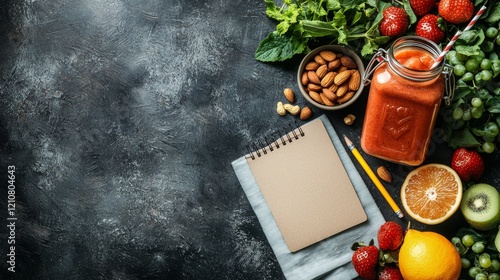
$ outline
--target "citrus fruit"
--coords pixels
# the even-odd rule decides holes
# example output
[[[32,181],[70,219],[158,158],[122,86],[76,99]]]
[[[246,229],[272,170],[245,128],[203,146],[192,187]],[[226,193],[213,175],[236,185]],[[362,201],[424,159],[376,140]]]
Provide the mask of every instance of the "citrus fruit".
[[[413,229],[409,229],[406,234],[402,245],[399,252],[399,267],[402,275],[405,280],[455,280],[459,278],[461,270],[461,258],[454,246],[447,238],[442,235],[435,232],[427,231],[423,232]]]
[[[462,183],[459,176],[451,167],[441,164],[428,164],[419,167],[409,173],[404,182],[401,189],[401,198],[403,207],[410,216],[419,222],[431,225],[439,224],[447,219],[455,213],[459,208],[462,197]]]

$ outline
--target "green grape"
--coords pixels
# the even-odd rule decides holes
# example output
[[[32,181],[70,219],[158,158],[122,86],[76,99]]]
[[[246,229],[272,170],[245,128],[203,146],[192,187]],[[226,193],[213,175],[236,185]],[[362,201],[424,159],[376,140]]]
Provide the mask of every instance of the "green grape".
[[[470,109],[465,109],[467,110],[464,110],[462,119],[465,121],[467,121],[471,120],[472,116]]]
[[[456,107],[453,111],[452,115],[453,119],[457,120],[462,119],[464,112],[462,108],[460,107]]]
[[[488,135],[494,137],[498,135],[500,131],[500,127],[495,122],[491,121],[486,124],[484,129],[487,134]]]
[[[471,248],[474,253],[478,254],[482,253],[485,249],[485,245],[483,241],[478,241],[474,243]]]
[[[481,271],[482,270],[478,267],[474,266],[472,267],[468,270],[468,274],[471,278],[475,278],[477,274],[478,275]]]
[[[500,35],[496,37],[495,40],[496,44],[500,46]]]
[[[466,70],[470,72],[475,73],[478,71],[480,64],[480,62],[473,58],[471,58],[467,60],[465,64]]]
[[[500,261],[497,259],[493,259],[491,264],[490,271],[495,272],[499,271],[500,269]]]
[[[474,238],[471,234],[467,234],[462,237],[462,243],[467,247],[471,247],[474,243],[475,242]]]
[[[462,269],[469,269],[471,266],[471,261],[469,259],[462,257],[461,259],[462,265]]]
[[[489,59],[493,61],[496,60],[500,59],[499,58],[498,54],[495,52],[490,52],[489,55]]]
[[[486,253],[482,253],[479,257],[479,264],[481,267],[486,269],[490,267],[491,266],[491,262],[490,255]]]
[[[490,59],[486,58],[485,58],[481,61],[480,66],[480,68],[484,70],[488,70],[491,69],[492,65],[492,61]]]
[[[496,273],[489,273],[488,276],[488,278],[486,279],[491,280],[500,280],[500,275]]]
[[[485,32],[486,37],[491,38],[489,39],[494,38],[498,35],[499,31],[497,28],[493,27],[488,27]]]
[[[480,76],[482,81],[487,81],[491,80],[492,76],[493,78],[493,73],[491,71],[487,70],[483,70],[479,72]]]
[[[484,51],[489,53],[490,52],[494,50],[495,46],[495,44],[493,42],[489,41],[484,41],[481,46]]]
[[[483,151],[487,153],[493,153],[495,150],[495,144],[493,142],[487,141],[483,143],[482,146]]]
[[[474,74],[470,72],[466,72],[461,78],[464,82],[468,82],[473,80],[474,78]]]
[[[463,64],[458,64],[454,66],[453,71],[455,75],[460,77],[464,75],[465,74],[467,69],[466,68]]]
[[[474,279],[477,280],[488,280],[488,278],[486,274],[481,272],[477,274]]]
[[[476,108],[477,108],[481,107],[483,103],[481,99],[482,98],[476,97],[475,97],[471,99],[471,105]]]
[[[482,116],[483,112],[483,108],[482,107],[476,108],[478,107],[473,107],[472,109],[471,107],[471,112],[472,118],[477,119],[478,119]]]

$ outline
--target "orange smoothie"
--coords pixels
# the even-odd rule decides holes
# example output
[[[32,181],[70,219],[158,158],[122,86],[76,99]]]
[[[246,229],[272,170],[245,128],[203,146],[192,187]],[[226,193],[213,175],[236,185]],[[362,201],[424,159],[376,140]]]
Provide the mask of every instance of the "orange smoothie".
[[[444,90],[444,78],[442,74],[432,75],[426,79],[425,77],[435,60],[429,52],[418,48],[404,48],[393,53],[395,61],[383,62],[374,72],[370,88],[365,118],[362,131],[361,146],[366,153],[390,161],[411,165],[419,165],[424,161]],[[412,80],[413,76],[425,78]],[[393,63],[390,68],[388,63]]]

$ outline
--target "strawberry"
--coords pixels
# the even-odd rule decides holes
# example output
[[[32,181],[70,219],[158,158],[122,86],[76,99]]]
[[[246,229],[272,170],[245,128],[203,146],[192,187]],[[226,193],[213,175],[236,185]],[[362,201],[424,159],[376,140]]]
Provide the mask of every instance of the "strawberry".
[[[379,228],[377,236],[378,243],[381,250],[386,251],[393,251],[398,249],[402,243],[403,239],[403,231],[402,226],[397,223],[393,221],[387,221]]]
[[[441,16],[448,22],[455,24],[460,24],[468,21],[472,18],[474,11],[474,4],[469,0],[440,0],[438,7],[438,11]]]
[[[445,34],[443,30],[440,26],[441,17],[433,14],[425,14],[417,23],[416,29],[415,31],[416,35],[426,38],[437,43],[439,43],[445,38]]]
[[[391,265],[387,265],[382,268],[382,269],[379,276],[379,280],[403,280],[402,274],[401,273],[398,267]]]
[[[383,11],[383,17],[379,25],[380,35],[393,37],[398,36],[404,35],[408,28],[409,23],[408,16],[404,8],[394,6],[390,6]]]
[[[352,256],[352,262],[355,270],[361,278],[368,280],[373,280],[377,279],[377,268],[379,257],[379,251],[377,247],[373,245],[364,245],[366,246],[361,246],[357,248],[354,252]]]
[[[410,0],[409,2],[412,9],[414,13],[418,16],[422,16],[430,12],[436,5],[436,0]]]
[[[472,179],[476,181],[480,178],[484,171],[485,167],[484,162],[481,155],[477,151],[464,148],[460,148],[454,151],[451,162],[451,168],[455,170],[460,177],[465,181],[468,181]]]

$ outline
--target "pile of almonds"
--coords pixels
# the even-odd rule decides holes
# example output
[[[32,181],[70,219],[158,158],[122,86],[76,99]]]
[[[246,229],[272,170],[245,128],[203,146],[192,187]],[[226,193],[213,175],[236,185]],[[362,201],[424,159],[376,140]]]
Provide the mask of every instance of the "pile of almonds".
[[[301,78],[301,82],[304,88],[311,98],[318,103],[328,106],[332,106],[339,105],[346,102],[352,98],[360,86],[361,78],[357,65],[352,58],[341,53],[336,53],[325,49],[315,56],[313,60],[307,63]]]

